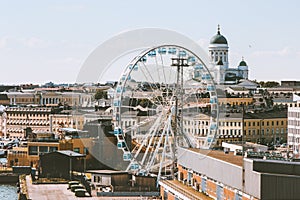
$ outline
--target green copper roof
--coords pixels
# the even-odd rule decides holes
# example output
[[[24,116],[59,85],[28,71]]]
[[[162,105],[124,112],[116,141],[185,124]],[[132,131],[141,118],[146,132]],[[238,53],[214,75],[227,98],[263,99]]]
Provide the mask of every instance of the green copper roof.
[[[239,64],[239,66],[247,66],[247,64],[243,59]]]
[[[218,30],[216,35],[211,38],[210,43],[211,44],[228,44],[226,38],[222,35],[220,33],[220,27],[218,24]]]

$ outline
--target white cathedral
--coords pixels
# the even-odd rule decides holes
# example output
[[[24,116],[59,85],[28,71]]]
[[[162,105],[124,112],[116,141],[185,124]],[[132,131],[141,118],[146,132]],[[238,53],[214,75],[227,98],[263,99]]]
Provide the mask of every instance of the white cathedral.
[[[209,55],[212,66],[214,66],[212,74],[214,75],[214,79],[217,84],[224,85],[231,85],[239,83],[241,79],[248,80],[248,67],[246,63],[242,57],[242,59],[237,68],[229,68],[228,52],[228,48],[229,49],[227,40],[220,32],[220,28],[218,25],[218,30],[216,35],[211,38],[209,46]]]

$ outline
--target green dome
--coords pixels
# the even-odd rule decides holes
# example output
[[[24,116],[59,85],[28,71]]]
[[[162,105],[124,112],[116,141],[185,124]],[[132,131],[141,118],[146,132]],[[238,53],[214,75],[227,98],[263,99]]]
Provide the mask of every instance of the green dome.
[[[218,30],[218,33],[214,36],[211,38],[210,43],[211,44],[228,44],[226,39],[223,35],[222,36]]]
[[[210,43],[211,44],[226,44],[226,45],[228,44],[226,38],[222,35],[220,33],[220,27],[218,24],[218,30],[216,35],[211,38]]]
[[[239,66],[247,66],[246,62],[243,60],[239,63]]]

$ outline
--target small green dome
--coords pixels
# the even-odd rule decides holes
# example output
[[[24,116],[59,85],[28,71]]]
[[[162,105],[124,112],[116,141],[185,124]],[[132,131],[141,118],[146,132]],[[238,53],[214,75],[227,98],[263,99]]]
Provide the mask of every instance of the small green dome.
[[[246,62],[243,60],[239,63],[239,66],[247,66]]]

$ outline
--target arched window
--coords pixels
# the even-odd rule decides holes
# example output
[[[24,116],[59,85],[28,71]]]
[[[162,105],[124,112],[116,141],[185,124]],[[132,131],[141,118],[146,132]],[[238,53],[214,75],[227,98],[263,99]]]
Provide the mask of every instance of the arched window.
[[[218,60],[218,52],[216,52],[215,57],[215,62],[219,61]]]

